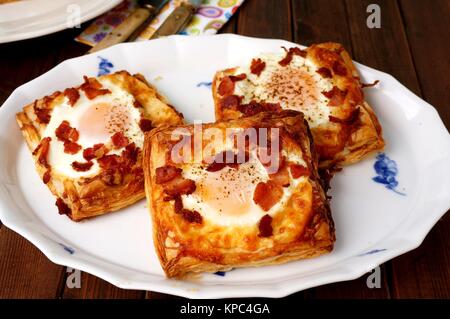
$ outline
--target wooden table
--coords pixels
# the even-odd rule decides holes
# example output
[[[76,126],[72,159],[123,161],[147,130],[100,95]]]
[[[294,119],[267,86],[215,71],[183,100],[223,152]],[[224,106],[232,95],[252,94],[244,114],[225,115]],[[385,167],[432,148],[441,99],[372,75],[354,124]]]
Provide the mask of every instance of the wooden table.
[[[436,107],[446,125],[450,129],[450,29],[448,25],[450,18],[450,0],[444,0],[273,0],[248,0],[222,31],[250,36],[285,39],[306,45],[323,41],[336,41],[342,43],[352,54],[355,60],[377,69],[390,73],[410,89]],[[450,217],[447,213],[435,226],[420,247],[381,266],[382,284],[380,289],[369,289],[366,285],[366,275],[356,280],[312,288],[294,295],[299,298],[450,298]],[[86,273],[82,274],[81,289],[68,289],[65,284],[67,274],[66,268],[52,263],[35,247],[20,236],[0,224],[0,298],[174,298],[160,293],[119,289],[103,280]],[[82,55],[88,48],[72,40],[82,29],[72,29],[35,39],[0,45],[0,104],[4,101],[16,87],[40,75],[66,59]],[[381,28],[369,29],[366,24],[367,15],[366,8],[371,3],[377,3],[381,9]],[[89,22],[81,27],[86,28]]]

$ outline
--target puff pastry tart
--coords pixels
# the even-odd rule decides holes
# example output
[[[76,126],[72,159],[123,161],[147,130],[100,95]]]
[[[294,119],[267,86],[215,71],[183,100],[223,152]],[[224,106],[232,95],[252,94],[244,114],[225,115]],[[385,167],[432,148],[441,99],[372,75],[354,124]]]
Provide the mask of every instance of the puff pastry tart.
[[[16,118],[28,146],[31,151],[39,174],[43,181],[57,198],[56,205],[60,214],[64,214],[76,221],[114,211],[132,204],[145,196],[141,158],[144,139],[144,132],[162,125],[175,125],[183,123],[182,116],[140,75],[131,75],[124,70],[116,73],[93,78],[85,77],[82,85],[46,96],[24,107],[22,112],[17,114]]]
[[[348,53],[340,44],[334,43],[314,44],[305,50],[295,47],[289,49],[281,48],[279,52],[262,55],[253,59],[249,65],[216,72],[212,87],[217,119],[231,119],[255,114],[263,110],[275,112],[284,109],[291,109],[303,112],[310,126],[319,158],[320,168],[345,165],[358,161],[371,152],[382,149],[384,145],[380,125],[374,112],[364,98],[362,87],[358,73]]]
[[[143,163],[147,197],[152,215],[154,241],[161,264],[168,277],[182,277],[190,273],[222,271],[237,267],[271,265],[298,259],[314,257],[331,251],[335,239],[333,223],[329,207],[318,172],[318,162],[302,113],[290,110],[275,112],[264,112],[245,118],[200,126],[193,125],[154,129],[145,136]]]

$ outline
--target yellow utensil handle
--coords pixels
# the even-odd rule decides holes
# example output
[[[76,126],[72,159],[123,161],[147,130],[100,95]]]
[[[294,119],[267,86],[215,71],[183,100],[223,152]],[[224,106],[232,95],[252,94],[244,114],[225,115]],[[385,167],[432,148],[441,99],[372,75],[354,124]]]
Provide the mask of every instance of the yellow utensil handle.
[[[152,36],[151,39],[153,39],[178,33],[180,31],[186,26],[192,17],[195,12],[195,7],[187,3],[183,3],[175,9],[163,23],[156,31]]]
[[[135,30],[156,11],[149,8],[139,8],[135,10],[120,24],[110,33],[98,43],[87,52],[92,53],[122,42],[126,41],[133,32]]]

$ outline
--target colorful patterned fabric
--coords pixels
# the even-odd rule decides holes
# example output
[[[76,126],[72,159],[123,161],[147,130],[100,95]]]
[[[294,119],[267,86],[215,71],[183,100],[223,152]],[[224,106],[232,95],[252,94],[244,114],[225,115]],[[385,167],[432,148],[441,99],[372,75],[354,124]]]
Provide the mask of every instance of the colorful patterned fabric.
[[[189,24],[180,34],[189,35],[206,35],[215,34],[233,15],[244,0],[204,0]],[[85,30],[80,35],[75,38],[76,41],[84,43],[88,45],[93,46],[100,41],[129,15],[137,6],[137,0],[124,0],[123,2],[108,12],[98,18]],[[137,39],[137,41],[148,40],[175,8],[179,6],[182,2],[186,2],[186,0],[170,0],[162,9],[147,28],[143,31]]]

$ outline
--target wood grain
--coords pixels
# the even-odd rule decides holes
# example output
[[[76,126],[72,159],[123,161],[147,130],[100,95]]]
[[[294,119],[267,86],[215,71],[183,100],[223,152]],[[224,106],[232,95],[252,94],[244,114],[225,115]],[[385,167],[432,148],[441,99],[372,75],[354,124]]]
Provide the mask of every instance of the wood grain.
[[[242,35],[256,37],[282,39],[292,41],[292,35],[291,5],[289,0],[272,0],[254,1],[246,1],[240,10],[238,18],[238,33]]]

